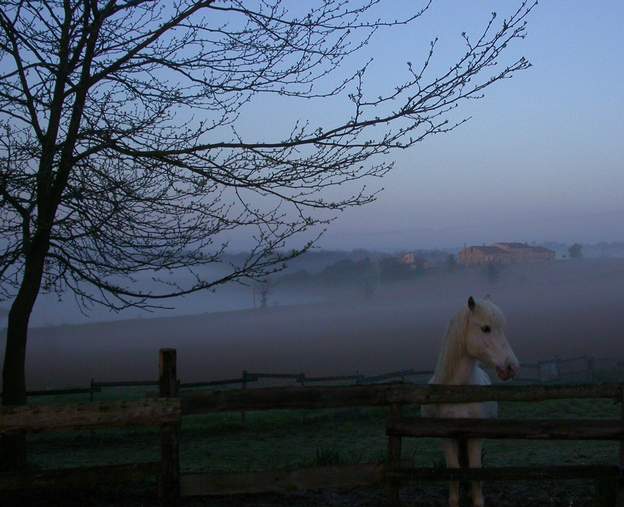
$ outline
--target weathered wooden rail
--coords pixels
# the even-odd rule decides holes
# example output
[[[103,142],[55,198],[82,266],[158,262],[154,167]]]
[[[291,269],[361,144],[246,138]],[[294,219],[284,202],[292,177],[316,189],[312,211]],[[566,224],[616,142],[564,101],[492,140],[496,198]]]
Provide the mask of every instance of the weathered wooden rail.
[[[418,418],[398,418],[387,422],[387,436],[412,437],[498,439],[562,440],[624,440],[624,421],[616,420],[599,420],[577,419],[553,420],[455,419]]]
[[[277,471],[229,473],[207,473],[187,474],[181,475],[181,496],[212,496],[265,493],[291,493],[295,491],[334,488],[348,488],[373,485],[383,483],[385,476],[385,465],[376,463],[366,464],[343,465],[314,467],[291,471]]]
[[[491,468],[438,468],[416,467],[402,467],[397,470],[386,470],[385,479],[441,481],[461,480],[468,481],[476,480],[499,481],[542,480],[566,480],[591,479],[603,479],[614,480],[619,479],[621,475],[620,468],[615,465],[562,465],[558,466],[520,467],[511,466]]]
[[[621,465],[588,466],[576,467],[572,466],[476,468],[450,469],[443,470],[406,467],[402,466],[401,457],[402,437],[429,437],[465,439],[469,438],[482,439],[565,440],[608,440],[621,441],[621,450],[624,439],[624,420],[526,420],[403,418],[395,413],[388,421],[386,429],[390,447],[387,478],[389,485],[388,495],[391,504],[400,505],[399,489],[402,482],[408,480],[503,480],[584,479],[591,478],[596,481],[596,505],[605,506],[624,506],[624,487],[621,476]]]
[[[240,377],[207,381],[179,382],[179,389],[194,389],[204,387],[212,387],[240,385],[245,389],[249,383],[253,383],[263,380],[292,380],[301,385],[334,382],[352,382],[356,384],[371,384],[399,379],[404,380],[408,378],[418,377],[425,378],[434,374],[429,370],[404,369],[375,375],[364,375],[359,373],[347,375],[310,376],[303,372],[299,373],[282,373],[260,372],[256,373],[243,370]],[[597,359],[590,356],[580,356],[566,359],[555,358],[534,363],[523,363],[522,372],[533,370],[535,375],[516,379],[521,382],[539,383],[557,381],[567,378],[583,376],[590,382],[594,379],[596,363],[608,361],[613,364],[611,368],[624,369],[624,362],[611,359]],[[127,387],[146,387],[159,385],[158,380],[133,380],[99,381],[92,379],[88,387],[77,387],[58,389],[51,389],[29,390],[26,394],[30,397],[89,394],[90,400],[94,401],[94,395],[106,388]],[[585,367],[569,371],[565,371],[565,366],[572,363],[582,363]]]
[[[179,498],[179,448],[178,443],[179,425],[182,413],[180,400],[172,397],[177,395],[176,354],[174,349],[161,349],[160,354],[160,398],[134,401],[95,402],[58,406],[21,406],[0,408],[0,435],[18,432],[41,432],[64,431],[118,427],[147,426],[160,426],[161,458],[160,463],[147,463],[93,467],[11,474],[0,474],[0,490],[28,489],[38,487],[87,487],[102,484],[141,481],[159,474],[159,497],[162,506],[174,506]]]
[[[162,506],[174,506],[180,496],[235,494],[345,486],[349,487],[385,483],[392,501],[398,501],[399,484],[407,480],[487,479],[492,480],[593,478],[601,480],[602,489],[610,492],[604,506],[623,501],[618,495],[620,469],[615,465],[594,466],[518,467],[454,470],[406,467],[401,460],[401,444],[404,437],[571,439],[624,440],[624,406],[622,420],[574,420],[538,421],[401,418],[401,406],[417,404],[498,401],[533,401],[579,398],[605,398],[622,402],[623,386],[618,384],[499,386],[426,386],[410,384],[353,385],[337,387],[289,387],[211,391],[181,391],[176,371],[176,354],[174,349],[162,349],[160,353],[159,398],[136,401],[87,403],[64,406],[37,406],[0,409],[0,433],[20,431],[64,431],[74,429],[152,425],[160,426],[161,454],[160,463],[83,468],[70,470],[0,476],[0,490],[34,487],[93,485],[99,481],[117,482],[142,480],[157,473],[159,477],[159,497]],[[388,430],[388,462],[384,464],[368,464],[322,467],[285,472],[237,473],[230,474],[206,473],[181,475],[179,461],[179,437],[181,416],[227,411],[242,411],[287,409],[322,409],[355,406],[389,406]],[[621,445],[620,465],[624,465],[624,445]]]
[[[250,390],[230,390],[180,393],[183,415],[202,414],[223,411],[291,409],[315,409],[357,406],[380,406],[416,404],[481,402],[488,401],[541,401],[557,399],[595,399],[602,398],[619,400],[622,387],[618,384],[573,385],[504,386],[425,386],[409,384],[383,384],[377,385],[314,387],[290,387],[262,388]]]
[[[34,489],[90,489],[105,484],[118,484],[142,482],[158,477],[161,469],[161,462],[148,462],[142,463],[72,468],[57,470],[35,471],[27,471],[17,474],[0,474],[0,491],[16,491]]]
[[[90,429],[106,427],[149,426],[155,426],[165,423],[178,421],[181,416],[181,402],[177,399],[145,399],[147,400],[99,402],[54,406],[29,406],[7,407],[2,408],[0,420],[0,434],[18,431],[35,432],[66,431],[80,429]]]

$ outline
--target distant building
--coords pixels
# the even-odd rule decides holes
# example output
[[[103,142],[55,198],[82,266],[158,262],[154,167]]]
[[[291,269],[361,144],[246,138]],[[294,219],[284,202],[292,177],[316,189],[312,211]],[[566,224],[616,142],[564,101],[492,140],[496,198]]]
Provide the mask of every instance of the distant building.
[[[549,261],[555,259],[555,252],[546,248],[537,246],[532,246],[525,243],[513,242],[502,242],[487,246],[473,246],[464,248],[458,255],[459,262],[464,266],[491,264],[505,264]]]
[[[429,267],[428,262],[417,254],[412,252],[401,255],[400,260],[401,264],[408,266],[412,269],[425,269]]]
[[[459,263],[466,266],[474,265],[495,264],[508,264],[513,262],[513,261],[509,253],[503,249],[495,246],[487,246],[475,246],[467,247],[460,251],[458,255]]]
[[[532,246],[525,243],[521,243],[513,242],[509,243],[501,242],[494,245],[508,252],[513,256],[514,262],[537,262],[550,261],[555,259],[556,254],[554,251],[544,247],[538,246]]]

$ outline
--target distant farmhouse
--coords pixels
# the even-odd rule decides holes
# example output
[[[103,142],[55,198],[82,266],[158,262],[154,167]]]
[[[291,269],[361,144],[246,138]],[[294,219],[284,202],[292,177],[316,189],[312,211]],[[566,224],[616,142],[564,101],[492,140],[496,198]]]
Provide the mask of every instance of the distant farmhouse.
[[[555,252],[545,247],[532,246],[525,243],[511,242],[493,243],[488,246],[475,246],[467,247],[459,252],[458,257],[460,264],[467,266],[475,265],[494,264],[504,264],[551,261],[555,259]]]
[[[412,252],[401,254],[400,260],[401,264],[407,266],[411,269],[417,270],[429,268],[430,267],[430,263],[416,253]]]
[[[420,250],[406,251],[399,255],[399,260],[403,265],[416,270],[426,270],[446,265],[448,261],[451,251],[443,250],[424,250]]]

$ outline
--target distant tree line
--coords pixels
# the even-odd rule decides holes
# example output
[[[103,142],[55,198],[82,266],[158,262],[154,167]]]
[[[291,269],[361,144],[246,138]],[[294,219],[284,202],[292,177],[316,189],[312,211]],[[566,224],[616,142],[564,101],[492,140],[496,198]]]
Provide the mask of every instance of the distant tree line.
[[[568,249],[568,253],[570,258],[575,259],[582,258],[583,254],[582,245],[578,243],[573,243]]]
[[[365,294],[371,294],[377,285],[382,284],[415,279],[421,276],[426,271],[423,263],[410,264],[402,262],[401,257],[385,256],[380,258],[368,257],[357,259],[342,259],[327,266],[317,273],[311,273],[304,268],[282,276],[277,279],[276,284],[283,286],[311,286],[325,288],[346,288],[350,287],[361,288]],[[452,271],[457,269],[458,265],[455,259],[451,260],[447,255],[447,264],[440,267]]]

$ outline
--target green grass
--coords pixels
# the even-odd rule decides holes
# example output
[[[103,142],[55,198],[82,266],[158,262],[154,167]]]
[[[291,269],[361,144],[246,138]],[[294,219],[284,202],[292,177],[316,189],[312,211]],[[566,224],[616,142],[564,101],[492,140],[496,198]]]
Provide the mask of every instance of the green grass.
[[[183,471],[251,471],[289,469],[318,465],[376,462],[384,461],[386,453],[385,420],[387,411],[382,408],[357,408],[351,409],[247,412],[244,425],[239,412],[184,417],[181,430],[181,464]],[[56,468],[159,460],[159,438],[157,428],[135,428],[29,435],[29,457],[35,467]],[[618,442],[564,442],[488,441],[484,445],[487,465],[578,464],[617,463]],[[500,417],[518,419],[541,418],[616,418],[620,416],[619,405],[607,400],[559,400],[537,403],[503,403],[500,407]],[[434,439],[413,439],[405,438],[402,455],[418,465],[430,466],[441,463],[440,443]],[[418,415],[418,407],[407,407],[405,415]],[[126,390],[126,399],[141,396]]]
[[[94,393],[94,401],[134,400],[138,400],[145,399],[147,393],[157,393],[158,387],[121,387],[119,388],[106,388]],[[60,395],[32,396],[28,398],[28,405],[58,405],[78,403],[85,403],[90,401],[90,397],[88,393],[82,393],[84,394]]]
[[[183,418],[181,429],[181,465],[183,473],[206,471],[230,472],[297,469],[302,467],[385,461],[387,442],[385,431],[387,408],[350,408],[329,410],[296,410],[247,412],[244,424],[240,413],[221,413]],[[133,428],[29,435],[29,460],[37,468],[57,468],[154,461],[159,461],[159,432],[157,428]],[[614,464],[618,462],[618,442],[541,442],[500,440],[484,442],[485,466],[514,466],[580,464]],[[492,504],[517,507],[514,499],[521,499],[522,505],[546,505],[579,506],[592,505],[593,485],[590,481],[573,481],[487,483],[485,492]],[[554,400],[540,403],[503,403],[499,405],[500,417],[517,419],[596,418],[620,418],[620,405],[609,400]],[[404,438],[402,456],[421,466],[444,466],[439,440]],[[446,483],[418,483],[402,490],[419,505],[446,505]],[[106,389],[95,395],[95,400],[142,399],[153,387]],[[89,395],[75,395],[34,398],[31,403],[57,404],[87,402]],[[418,416],[419,407],[405,407],[404,415]],[[345,493],[344,504],[359,504]],[[359,492],[367,498],[376,493]],[[240,504],[224,502],[229,507]],[[318,504],[326,504],[325,497]],[[148,494],[154,490],[151,483]]]

